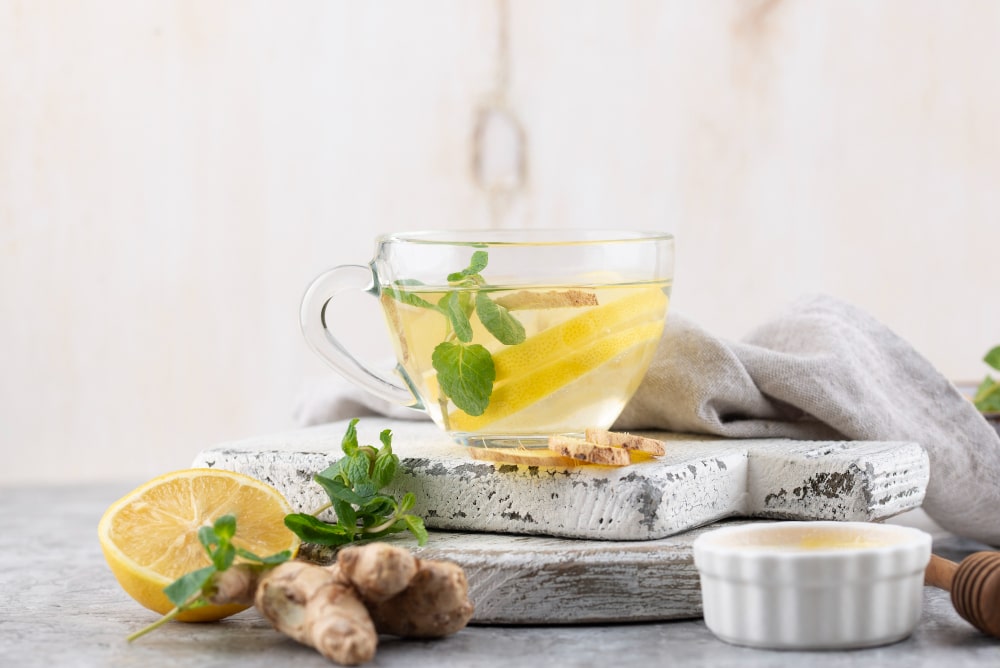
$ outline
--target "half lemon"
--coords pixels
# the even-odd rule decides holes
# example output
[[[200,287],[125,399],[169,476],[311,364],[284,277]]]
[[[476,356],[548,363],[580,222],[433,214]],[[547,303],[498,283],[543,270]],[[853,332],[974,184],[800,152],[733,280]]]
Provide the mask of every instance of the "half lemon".
[[[162,590],[180,576],[210,564],[209,557],[198,539],[198,530],[204,526],[210,526],[221,516],[232,513],[237,519],[237,529],[233,544],[262,557],[286,550],[296,553],[300,540],[283,524],[284,516],[294,511],[280,492],[265,483],[243,474],[217,469],[188,469],[162,475],[142,485],[115,502],[107,509],[98,526],[98,537],[108,565],[124,590],[143,606],[162,615],[175,607]],[[181,613],[177,618],[182,621],[212,621],[237,613],[248,605],[209,605]]]

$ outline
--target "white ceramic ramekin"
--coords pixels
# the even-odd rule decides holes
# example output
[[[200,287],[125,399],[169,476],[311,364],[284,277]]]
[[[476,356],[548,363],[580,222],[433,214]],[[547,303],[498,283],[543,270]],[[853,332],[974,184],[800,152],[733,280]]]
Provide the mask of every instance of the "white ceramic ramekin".
[[[695,564],[699,572],[706,626],[719,638],[732,644],[775,649],[835,649],[867,647],[891,643],[909,636],[921,615],[924,571],[930,558],[931,535],[909,527],[858,522],[767,522],[725,527],[702,534],[693,544]]]

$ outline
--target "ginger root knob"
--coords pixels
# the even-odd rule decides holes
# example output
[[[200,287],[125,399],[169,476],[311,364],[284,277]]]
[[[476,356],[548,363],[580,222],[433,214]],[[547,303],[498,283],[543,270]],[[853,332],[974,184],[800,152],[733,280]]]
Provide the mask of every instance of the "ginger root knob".
[[[456,632],[465,627],[473,615],[474,607],[468,597],[468,586],[464,571],[454,563],[443,561],[419,560],[417,572],[404,591],[382,602],[367,604],[376,628],[381,632],[405,637],[428,638],[439,638]]]
[[[336,569],[329,569],[302,562],[287,562],[279,566],[260,582],[255,598],[255,605],[275,628],[302,643],[313,647],[325,657],[342,665],[355,665],[369,661],[374,657],[377,644],[377,633],[366,608],[352,587],[342,581]]]
[[[228,604],[253,605],[255,592],[258,586],[260,575],[260,569],[250,564],[237,564],[224,571],[218,573],[214,576],[212,591],[208,601],[213,604]]]
[[[352,546],[344,548],[337,554],[337,563],[341,572],[354,586],[365,601],[375,603],[384,601],[400,593],[408,586],[418,569],[418,561],[408,550],[384,543],[373,543],[361,546]]]

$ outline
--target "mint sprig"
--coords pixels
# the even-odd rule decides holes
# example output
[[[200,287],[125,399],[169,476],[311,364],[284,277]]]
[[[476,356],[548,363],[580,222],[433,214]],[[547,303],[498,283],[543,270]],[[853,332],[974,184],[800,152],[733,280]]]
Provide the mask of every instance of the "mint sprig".
[[[410,512],[417,501],[412,493],[406,493],[398,500],[381,492],[394,478],[399,462],[398,456],[393,453],[391,443],[391,430],[383,430],[380,434],[381,447],[359,444],[356,429],[357,419],[351,419],[342,441],[343,457],[322,472],[314,476],[314,480],[324,489],[330,499],[329,503],[311,514],[297,513],[286,515],[284,524],[304,541],[321,545],[338,546],[362,540],[375,539],[408,530],[416,537],[420,545],[425,544],[428,536],[422,519]],[[322,522],[315,516],[331,507],[338,518],[336,524]]]
[[[235,546],[232,541],[236,533],[236,517],[230,513],[216,519],[212,526],[201,527],[198,532],[198,538],[208,555],[211,564],[182,576],[167,586],[163,591],[175,607],[160,619],[148,626],[127,637],[128,642],[134,640],[152,631],[175,618],[181,613],[208,605],[215,589],[215,579],[218,574],[227,571],[237,563],[237,557],[252,568],[265,569],[287,561],[291,556],[291,552],[287,550],[264,557],[260,557],[245,549]]]
[[[488,332],[504,345],[516,345],[525,341],[526,335],[523,325],[504,307],[491,298],[488,284],[481,273],[488,266],[488,252],[480,250],[473,252],[468,267],[446,275],[449,286],[453,288],[434,304],[400,288],[416,285],[414,281],[400,281],[386,290],[390,295],[405,304],[437,311],[447,319],[448,325],[445,340],[436,346],[432,355],[432,362],[444,399],[450,399],[456,407],[471,416],[482,415],[489,404],[496,376],[492,354],[482,345],[473,343],[472,314],[476,316]]]
[[[978,388],[973,400],[976,407],[980,412],[988,413],[993,412],[1000,412],[1000,382],[994,379],[991,375],[987,375]],[[1000,345],[993,348],[984,356],[983,361],[994,369],[1000,370]]]

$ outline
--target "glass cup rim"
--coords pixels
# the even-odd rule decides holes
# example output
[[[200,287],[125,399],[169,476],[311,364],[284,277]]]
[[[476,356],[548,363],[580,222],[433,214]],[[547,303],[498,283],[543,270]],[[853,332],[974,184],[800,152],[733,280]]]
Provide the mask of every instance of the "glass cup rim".
[[[578,246],[673,241],[674,235],[669,233],[645,230],[620,230],[596,228],[520,228],[516,229],[449,229],[386,233],[378,236],[376,242],[379,246],[389,243],[397,244],[492,247],[505,246]]]

